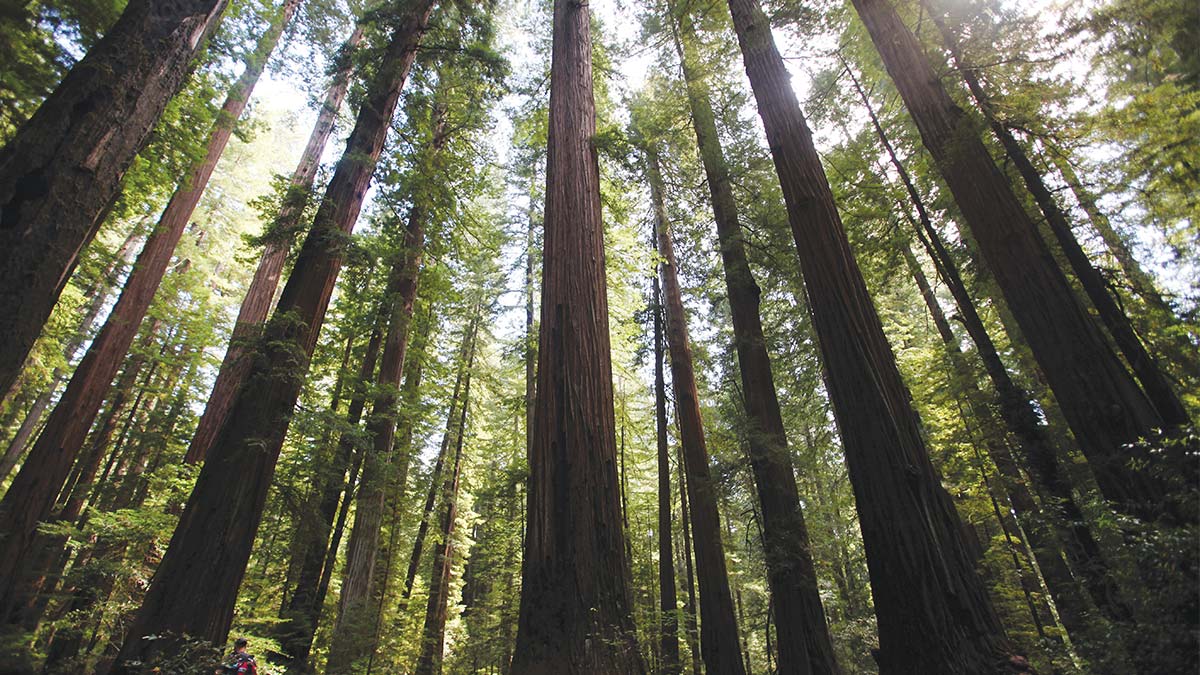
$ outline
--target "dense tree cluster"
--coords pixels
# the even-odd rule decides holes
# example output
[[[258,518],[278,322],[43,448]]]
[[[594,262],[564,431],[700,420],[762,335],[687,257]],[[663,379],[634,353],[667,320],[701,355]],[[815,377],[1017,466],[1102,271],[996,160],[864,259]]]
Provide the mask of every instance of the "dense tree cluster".
[[[1200,647],[1200,241],[1200,13],[1186,0],[1011,3],[1003,0],[521,2],[505,0],[0,0],[0,674],[213,673],[235,635],[247,638],[261,673],[530,675],[1193,674]]]

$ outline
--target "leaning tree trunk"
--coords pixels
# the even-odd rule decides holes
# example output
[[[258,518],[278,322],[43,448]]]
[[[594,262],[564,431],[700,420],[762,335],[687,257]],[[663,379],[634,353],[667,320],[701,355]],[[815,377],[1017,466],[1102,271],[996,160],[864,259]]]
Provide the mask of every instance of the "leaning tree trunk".
[[[1044,374],[1095,476],[1102,493],[1120,510],[1151,520],[1170,510],[1163,481],[1142,467],[1154,462],[1147,448],[1129,444],[1152,434],[1163,422],[1074,296],[1073,292],[1005,177],[990,156],[968,118],[947,93],[913,35],[888,0],[852,0],[870,34],[919,131],[960,208],[976,242]]]
[[[8,392],[75,266],[81,250],[92,239],[117,196],[124,173],[145,144],[170,99],[185,84],[192,61],[218,23],[228,0],[182,0],[167,3],[154,0],[131,0],[117,22],[74,68],[0,152],[0,316],[7,317],[0,331],[0,392]]]
[[[598,165],[594,143],[595,111],[592,87],[590,17],[587,4],[567,0],[554,1],[541,314],[537,390],[529,463],[528,519],[520,617],[512,670],[523,675],[636,675],[645,672],[632,621],[631,572],[624,545],[617,477],[610,345]]]
[[[242,302],[227,349],[204,411],[199,421],[184,460],[188,465],[202,462],[226,416],[237,392],[250,368],[246,346],[266,319],[298,226],[305,210],[325,148],[334,128],[339,110],[346,95],[352,72],[351,55],[361,41],[364,31],[360,23],[343,46],[345,62],[335,75],[327,91],[305,149],[291,179],[282,205],[270,228],[259,263]]]
[[[219,159],[282,32],[301,0],[287,0],[245,62],[245,71],[229,93],[210,134],[205,158],[195,165],[184,183],[177,189],[138,258],[115,307],[78,367],[16,478],[0,505],[0,530],[10,533],[0,547],[0,615],[7,615],[8,609],[23,601],[19,595],[17,577],[38,522],[46,517],[83,443],[87,433],[151,303],[179,241]]]
[[[678,633],[678,608],[674,567],[675,561],[672,542],[672,503],[666,393],[663,362],[664,352],[662,309],[660,297],[660,275],[656,274],[652,281],[654,324],[656,436],[658,482],[659,594],[661,618],[659,623],[660,639],[660,657],[659,672],[663,675],[679,675],[681,667]],[[661,205],[660,195],[656,193],[654,197],[655,219],[665,221],[665,212]],[[660,209],[664,213],[660,219]]]
[[[238,588],[243,577],[278,457],[324,319],[345,248],[337,244],[353,229],[418,45],[436,0],[413,0],[400,15],[359,112],[358,119],[271,320],[267,324],[258,357],[210,451],[172,540],[118,657],[117,672],[128,672],[130,660],[143,660],[172,640],[141,640],[150,631],[184,633],[216,643],[223,642],[231,624]]]
[[[1173,385],[1135,332],[1127,316],[1110,292],[1106,283],[1077,240],[1065,215],[1043,178],[1011,131],[997,118],[996,109],[990,97],[984,89],[974,68],[964,59],[956,37],[937,13],[931,10],[930,15],[942,35],[957,68],[982,113],[1046,219],[1047,223],[1084,291],[1096,309],[1100,318],[1161,418],[1170,427],[1180,427],[1190,424],[1189,416]]]
[[[441,529],[440,534],[442,538],[435,550],[430,582],[426,613],[421,640],[421,651],[414,669],[414,675],[440,675],[442,671],[442,661],[444,652],[445,630],[448,612],[449,587],[451,582],[454,550],[453,541],[457,516],[457,502],[463,458],[463,451],[470,398],[470,368],[465,379],[462,404],[459,419],[453,469],[446,478],[442,487]],[[472,345],[472,361],[474,352]]]
[[[819,594],[801,507],[759,311],[759,289],[750,269],[724,154],[720,144],[708,86],[698,70],[691,17],[684,11],[678,16],[680,35],[676,35],[676,48],[681,58],[693,124],[710,192],[724,270],[742,386],[743,401],[749,424],[747,436],[751,466],[764,518],[764,544],[769,584],[780,631],[780,671],[786,673],[838,673]]]
[[[673,245],[663,205],[662,180],[657,157],[651,150],[646,153],[647,175],[654,203],[656,244],[662,260],[660,264],[666,299],[667,339],[672,377],[691,512],[691,520],[700,598],[700,642],[707,673],[741,675],[746,672],[738,644],[739,632],[727,572],[715,483],[710,473],[709,460],[687,326]]]

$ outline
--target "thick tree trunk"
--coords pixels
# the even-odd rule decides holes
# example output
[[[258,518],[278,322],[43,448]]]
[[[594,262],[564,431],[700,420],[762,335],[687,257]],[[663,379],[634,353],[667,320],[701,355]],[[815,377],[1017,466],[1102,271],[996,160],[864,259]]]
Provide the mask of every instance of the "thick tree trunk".
[[[346,62],[335,75],[327,90],[315,124],[299,163],[291,177],[288,190],[280,210],[273,222],[258,265],[241,305],[227,349],[207,403],[185,457],[185,463],[192,464],[202,462],[218,431],[224,422],[234,398],[250,369],[247,353],[248,347],[266,319],[300,220],[307,204],[326,145],[332,133],[351,78],[352,68],[349,56],[362,40],[364,28],[359,24],[343,47]]]
[[[672,503],[666,393],[665,389],[664,366],[663,309],[660,296],[660,273],[656,273],[652,283],[654,323],[656,436],[658,483],[659,595],[661,616],[659,625],[660,639],[660,659],[658,672],[662,675],[679,675],[681,667],[678,633],[678,616],[672,535]],[[656,187],[652,192],[656,227],[663,227],[666,222],[661,191]]]
[[[740,675],[746,673],[738,643],[738,627],[727,573],[715,484],[711,475],[698,393],[674,250],[662,203],[662,180],[656,155],[650,150],[646,154],[648,181],[651,187],[655,210],[656,245],[662,260],[660,274],[664,282],[666,301],[666,335],[687,480],[700,600],[701,647],[707,673]]]
[[[687,601],[684,608],[685,632],[692,657],[692,675],[702,675],[701,650],[699,642],[699,632],[696,617],[696,600],[693,561],[691,545],[690,514],[688,504],[682,447],[678,447],[677,456],[677,476],[680,494],[683,549]]]
[[[331,542],[330,531],[339,515],[339,499],[343,500],[343,512],[348,509],[354,478],[346,483],[346,471],[355,452],[353,433],[347,432],[339,440],[328,472],[323,477],[317,504],[315,530],[306,536],[299,555],[302,559],[294,592],[280,618],[286,620],[282,626],[280,642],[287,657],[284,661],[288,673],[305,672],[327,588],[323,571],[331,566],[341,536],[336,537],[336,543]],[[364,353],[346,415],[347,429],[357,430],[365,407],[368,383],[374,375],[382,338],[382,321],[377,319]]]
[[[1044,180],[1040,171],[1034,167],[1025,150],[1005,125],[997,118],[995,106],[982,85],[973,67],[964,60],[955,35],[949,30],[941,16],[931,9],[929,14],[940,31],[958,70],[982,113],[1037,204],[1074,273],[1115,343],[1164,423],[1172,427],[1186,426],[1191,423],[1188,414],[1173,386],[1135,332],[1127,316],[1110,292],[1105,281],[1078,242],[1065,215]],[[1040,237],[1035,228],[1034,235]]]
[[[803,516],[759,312],[759,290],[749,266],[727,166],[719,139],[708,87],[697,68],[692,21],[686,12],[680,14],[677,44],[687,86],[690,109],[713,206],[732,317],[745,408],[750,427],[747,433],[750,460],[764,516],[764,543],[769,585],[777,613],[780,636],[780,670],[784,673],[838,673],[818,591]],[[791,86],[783,79],[784,88]]]
[[[441,675],[445,636],[445,629],[448,613],[449,588],[452,576],[454,550],[453,539],[457,516],[457,503],[469,406],[471,372],[468,366],[459,419],[453,468],[441,487],[442,495],[440,541],[434,553],[425,620],[421,640],[421,650],[413,675]],[[474,354],[474,346],[472,346],[472,362]]]
[[[184,84],[193,58],[203,47],[225,8],[228,0],[182,0],[166,3],[153,0],[131,0],[119,20],[73,69],[32,117],[0,151],[0,316],[8,317],[0,331],[0,392],[8,392],[73,270],[81,250],[92,239],[119,192],[123,175],[146,142],[169,101]]]
[[[345,247],[335,244],[353,229],[388,131],[402,89],[436,0],[413,0],[397,18],[392,37],[383,54],[340,161],[261,343],[261,352],[212,447],[171,542],[117,661],[117,672],[127,672],[125,661],[143,659],[172,640],[145,641],[140,638],[151,631],[185,633],[217,643],[223,642],[232,620],[235,600],[262,513],[275,466],[329,303]]]
[[[587,4],[567,0],[554,1],[541,316],[537,395],[529,463],[528,515],[521,609],[512,670],[523,675],[637,675],[645,672],[632,621],[631,573],[622,533],[616,458],[603,229],[596,150],[594,146],[595,110],[592,87],[590,17]]]
[[[853,0],[926,145],[946,180],[984,257],[1097,478],[1102,493],[1119,509],[1147,519],[1157,518],[1170,508],[1162,481],[1135,465],[1153,463],[1147,449],[1130,445],[1164,423],[1116,356],[1104,342],[1095,324],[1083,309],[1002,172],[996,166],[967,117],[946,92],[917,41],[888,0]]]
[[[146,242],[118,302],[77,369],[0,506],[0,530],[11,533],[0,546],[0,613],[6,613],[24,600],[14,596],[16,571],[26,562],[25,556],[38,521],[46,517],[68,474],[117,371],[134,338],[156,292],[179,241],[263,69],[286,24],[302,0],[288,0],[246,61],[244,72],[229,94],[211,132],[205,158],[197,165],[171,199],[154,232]]]

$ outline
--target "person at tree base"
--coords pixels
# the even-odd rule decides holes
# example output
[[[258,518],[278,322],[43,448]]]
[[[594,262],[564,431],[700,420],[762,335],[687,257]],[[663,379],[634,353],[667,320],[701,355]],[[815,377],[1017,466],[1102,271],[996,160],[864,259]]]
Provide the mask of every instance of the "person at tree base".
[[[257,675],[257,666],[254,657],[247,652],[248,645],[248,641],[245,637],[240,637],[235,640],[232,662],[223,665],[215,671],[215,675]]]

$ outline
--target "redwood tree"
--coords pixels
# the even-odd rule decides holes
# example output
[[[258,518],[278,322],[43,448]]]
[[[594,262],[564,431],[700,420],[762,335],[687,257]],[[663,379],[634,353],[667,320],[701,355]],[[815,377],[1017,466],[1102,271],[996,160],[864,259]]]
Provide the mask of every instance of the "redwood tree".
[[[246,59],[244,72],[229,92],[209,136],[205,157],[193,166],[168,203],[155,230],[146,241],[116,305],[78,367],[16,478],[0,505],[0,530],[9,532],[0,547],[0,614],[21,602],[20,573],[30,540],[39,521],[48,515],[121,364],[154,297],[179,242],[264,68],[284,29],[302,0],[286,0],[270,21],[267,29]]]
[[[147,641],[140,638],[151,632],[185,633],[216,643],[223,642],[231,624],[237,593],[251,550],[277,459],[320,331],[344,253],[344,238],[354,227],[421,37],[426,29],[436,0],[414,0],[402,4],[391,36],[368,88],[353,129],[271,320],[267,324],[255,363],[211,449],[170,543],[120,653],[116,672],[128,672],[130,660],[142,660],[172,640]]]
[[[83,247],[92,239],[120,190],[122,178],[171,99],[185,83],[192,61],[220,20],[228,0],[130,0],[119,20],[70,72],[51,95],[0,151],[0,316],[7,317],[0,331],[0,393],[8,392],[74,268]]]
[[[541,311],[536,398],[529,460],[528,513],[520,615],[512,671],[526,675],[634,675],[646,672],[636,642],[631,614],[630,569],[625,550],[618,487],[604,245],[595,136],[595,106],[592,88],[590,18],[587,4],[569,0],[554,1]]]

